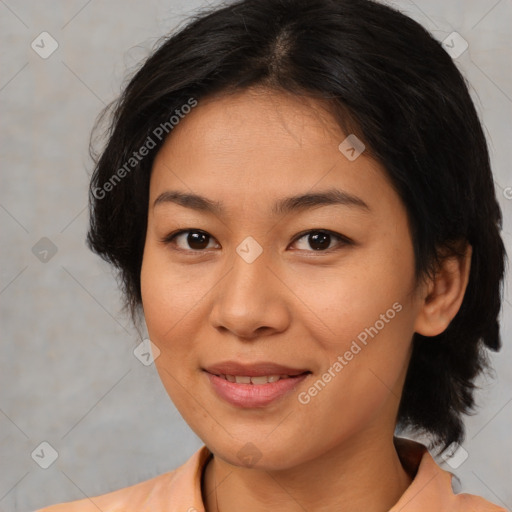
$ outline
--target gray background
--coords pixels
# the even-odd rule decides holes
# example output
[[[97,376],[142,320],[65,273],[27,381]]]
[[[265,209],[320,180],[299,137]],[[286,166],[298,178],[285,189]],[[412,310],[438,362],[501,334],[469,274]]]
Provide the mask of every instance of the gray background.
[[[2,322],[0,385],[0,510],[5,511],[27,511],[57,502],[97,495],[141,481],[179,466],[202,444],[177,413],[163,388],[153,366],[145,366],[132,354],[141,339],[120,311],[120,297],[110,268],[86,248],[84,241],[87,225],[87,185],[91,166],[87,151],[89,132],[100,109],[118,94],[124,77],[150,51],[157,38],[182,23],[204,1],[116,0],[32,1],[0,0],[1,68],[0,89],[2,169],[0,195],[0,220],[2,228],[0,292]],[[470,45],[455,61],[472,85],[472,93],[486,129],[491,151],[497,191],[504,214],[504,239],[511,254],[512,195],[511,152],[512,77],[510,73],[512,0],[419,0],[413,1],[390,2],[424,25],[441,41],[456,30]],[[512,299],[507,285],[502,317],[503,351],[493,357],[496,378],[481,381],[483,388],[476,397],[482,406],[478,415],[467,418],[468,435],[463,447],[469,456],[454,472],[460,477],[463,489],[512,508],[511,434],[512,404],[512,358],[511,327]],[[60,46],[48,59],[42,59],[30,46],[42,31],[48,31]],[[58,451],[58,458],[47,470],[40,467],[30,455],[45,440]],[[58,251],[44,256],[41,250],[49,248],[48,241],[37,242],[46,236]]]

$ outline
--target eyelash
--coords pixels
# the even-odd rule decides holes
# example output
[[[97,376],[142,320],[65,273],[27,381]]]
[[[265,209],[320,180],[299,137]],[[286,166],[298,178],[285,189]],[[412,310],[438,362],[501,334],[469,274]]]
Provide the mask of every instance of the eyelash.
[[[337,247],[321,250],[307,250],[304,252],[321,253],[329,253],[341,249],[341,247],[355,244],[352,240],[347,237],[333,231],[322,229],[312,229],[300,233],[293,239],[292,244],[310,234],[317,233],[328,235],[337,239],[338,239],[339,243]],[[179,236],[186,233],[199,233],[209,237],[209,241],[214,238],[206,232],[199,229],[190,228],[188,229],[182,229],[171,233],[161,239],[161,242],[167,245],[175,245],[174,240]],[[206,252],[208,249],[181,249],[174,246],[173,250],[198,254]]]

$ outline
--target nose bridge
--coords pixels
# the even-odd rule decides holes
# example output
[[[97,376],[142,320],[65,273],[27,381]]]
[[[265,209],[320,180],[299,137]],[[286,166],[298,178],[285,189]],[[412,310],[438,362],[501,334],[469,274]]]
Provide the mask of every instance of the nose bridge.
[[[236,247],[236,252],[233,257],[231,268],[225,276],[217,292],[213,307],[211,320],[217,328],[224,327],[242,337],[252,337],[257,329],[264,327],[280,330],[285,326],[288,317],[284,299],[278,289],[279,281],[268,267],[270,254],[265,251],[252,237],[248,237]]]
[[[232,267],[227,277],[226,290],[224,290],[224,296],[231,296],[232,299],[239,302],[241,308],[248,307],[253,301],[257,301],[259,295],[260,299],[270,291],[272,274],[268,267],[268,250],[264,250],[262,246],[252,237],[247,237],[236,247],[232,262]]]

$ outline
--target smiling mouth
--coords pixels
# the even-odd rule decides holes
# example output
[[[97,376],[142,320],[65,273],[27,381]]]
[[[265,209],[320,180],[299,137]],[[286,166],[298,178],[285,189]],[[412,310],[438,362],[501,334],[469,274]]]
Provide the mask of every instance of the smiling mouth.
[[[278,399],[284,399],[304,381],[312,372],[308,370],[299,370],[276,365],[255,365],[242,367],[233,363],[232,365],[225,365],[221,368],[211,368],[203,370],[208,379],[210,386],[219,398],[237,408],[265,408]],[[230,371],[233,373],[221,373],[221,371]],[[290,373],[276,373],[276,371],[282,371]],[[237,370],[241,374],[233,375]],[[254,375],[243,375],[247,372]]]

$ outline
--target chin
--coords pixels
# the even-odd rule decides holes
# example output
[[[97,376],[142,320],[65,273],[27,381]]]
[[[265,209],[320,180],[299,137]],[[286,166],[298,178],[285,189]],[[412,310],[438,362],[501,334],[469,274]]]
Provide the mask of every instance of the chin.
[[[214,439],[207,439],[205,443],[209,450],[219,458],[231,465],[242,468],[272,471],[285,470],[300,464],[309,458],[306,454],[296,449],[298,443],[301,447],[303,442],[292,443],[291,440],[289,445],[279,441],[271,442],[263,437],[259,438],[246,436],[248,440],[234,439],[228,436],[224,440]]]

